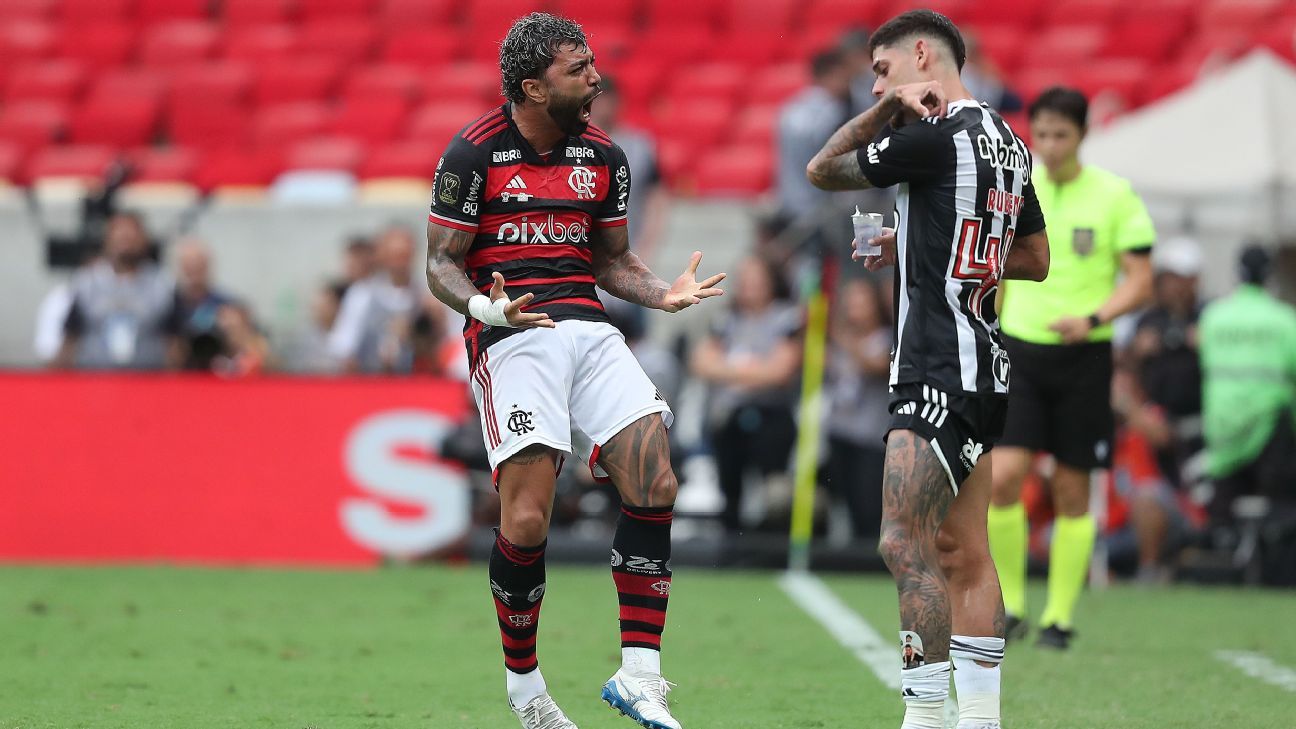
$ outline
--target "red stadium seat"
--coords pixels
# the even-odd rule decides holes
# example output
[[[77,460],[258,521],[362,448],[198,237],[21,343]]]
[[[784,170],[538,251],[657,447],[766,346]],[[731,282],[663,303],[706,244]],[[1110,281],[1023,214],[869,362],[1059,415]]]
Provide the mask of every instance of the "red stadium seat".
[[[308,21],[320,19],[348,19],[365,22],[369,21],[376,11],[378,0],[308,0],[300,3],[299,8],[303,18]]]
[[[662,93],[658,82],[663,78],[666,69],[654,59],[645,58],[633,59],[608,67],[607,72],[617,85],[618,93],[628,106],[641,108],[647,106],[650,101],[655,99]]]
[[[596,62],[600,69],[604,66],[629,56],[633,50],[638,40],[638,31],[632,26],[607,23],[582,23],[582,29],[596,57]]]
[[[172,102],[167,121],[170,141],[202,149],[213,149],[246,148],[250,136],[247,110],[244,106],[210,101],[196,104],[188,102],[180,103]]]
[[[1171,94],[1192,84],[1199,77],[1200,63],[1196,61],[1189,61],[1163,65],[1159,68],[1157,73],[1149,80],[1142,94],[1144,103],[1155,101]]]
[[[807,27],[825,27],[830,26],[842,30],[859,26],[874,28],[886,19],[883,15],[889,10],[890,0],[811,0],[805,12],[804,23]]]
[[[11,68],[15,65],[50,57],[55,52],[57,35],[53,26],[42,22],[26,20],[16,20],[0,23],[0,66]]]
[[[673,188],[678,189],[690,187],[693,183],[689,177],[696,156],[695,151],[696,145],[688,139],[682,138],[659,138],[657,141],[658,165],[663,177]]]
[[[25,64],[14,69],[10,72],[6,93],[6,99],[11,102],[17,100],[46,100],[64,102],[74,101],[79,95],[86,81],[84,68],[81,64],[67,60],[51,60]]]
[[[427,76],[424,81],[422,98],[432,100],[441,99],[463,101],[479,101],[484,105],[483,110],[491,106],[503,103],[500,84],[500,73],[498,67],[484,62],[465,62],[442,67]]]
[[[17,21],[40,21],[48,19],[52,16],[56,5],[56,0],[6,0],[0,4],[0,26]]]
[[[722,36],[709,48],[708,58],[712,61],[741,64],[751,69],[759,68],[767,64],[784,60],[792,57],[797,49],[786,33],[764,30],[752,30],[744,32],[737,32]]]
[[[454,10],[460,5],[452,0],[380,0],[377,19],[386,28],[397,29],[418,26],[425,26],[450,23],[453,19]]]
[[[732,136],[732,143],[736,145],[762,145],[773,150],[777,132],[780,112],[780,108],[776,105],[760,105],[746,107],[737,117]]]
[[[633,51],[629,60],[636,62],[651,62],[665,68],[675,68],[684,66],[707,58],[711,48],[718,40],[716,34],[708,28],[693,26],[683,26],[678,28],[662,30],[657,29],[651,30],[641,36]]]
[[[174,21],[201,21],[206,20],[208,16],[209,0],[136,0],[135,17],[144,24],[168,23]]]
[[[1076,69],[1071,73],[1070,82],[1090,98],[1104,92],[1115,93],[1128,104],[1137,104],[1143,101],[1142,87],[1150,76],[1150,65],[1143,61],[1127,59],[1094,61]]]
[[[299,141],[289,146],[286,158],[286,169],[335,170],[354,172],[359,168],[365,157],[365,144],[352,138],[327,136]]]
[[[1274,22],[1259,36],[1258,41],[1263,45],[1291,62],[1296,62],[1296,11],[1290,15],[1281,17]]]
[[[693,100],[724,101],[734,101],[749,78],[746,69],[735,63],[713,62],[687,66],[676,72],[669,87],[669,96],[681,104],[686,104]]]
[[[664,103],[655,110],[653,127],[659,138],[687,138],[700,148],[715,144],[731,130],[734,117],[734,106],[732,102],[708,98],[698,99],[677,99],[670,103]]]
[[[1284,8],[1290,10],[1292,5],[1291,0],[1209,0],[1199,5],[1198,24],[1200,28],[1218,31],[1230,29],[1252,32],[1263,28],[1268,21],[1277,17]]]
[[[22,164],[25,154],[24,149],[16,143],[0,139],[0,187],[7,183],[11,184],[21,182],[22,172]]]
[[[652,1],[647,4],[647,22],[653,32],[665,32],[673,29],[692,28],[715,30],[719,23],[723,0],[689,0],[685,2],[668,2]]]
[[[434,176],[436,166],[445,147],[424,141],[407,141],[385,144],[372,149],[359,171],[359,176],[363,179],[386,178],[417,178],[430,179]]]
[[[546,2],[534,0],[476,0],[465,4],[466,13],[465,18],[467,25],[466,32],[473,41],[466,50],[477,57],[488,57],[498,54],[498,45],[515,20],[534,11],[547,9]]]
[[[755,105],[781,104],[811,83],[810,73],[803,62],[791,62],[771,65],[757,72],[747,87],[743,89],[743,98],[748,102]]]
[[[104,144],[119,147],[140,146],[151,142],[158,126],[160,106],[157,100],[137,98],[119,98],[98,96],[90,99],[73,114],[71,137],[73,142],[79,144]]]
[[[772,185],[773,171],[772,148],[760,145],[729,146],[712,151],[704,156],[699,163],[694,181],[699,194],[713,196],[753,196],[767,191]]]
[[[87,94],[90,101],[103,99],[128,101],[137,100],[142,103],[158,105],[164,100],[168,90],[168,78],[161,70],[135,67],[126,67],[106,71],[93,81]]]
[[[124,24],[130,21],[135,0],[59,0],[59,16],[65,26],[83,26],[120,23]]]
[[[334,135],[357,139],[369,144],[383,142],[397,138],[400,132],[405,128],[409,114],[409,103],[402,100],[370,100],[360,103],[350,103],[343,106],[333,118],[329,127]]]
[[[125,23],[104,23],[79,26],[64,29],[61,36],[60,52],[63,57],[84,62],[90,68],[118,65],[123,63],[134,54],[137,39],[135,27]]]
[[[744,0],[725,0],[718,10],[720,25],[730,33],[745,34],[749,32],[787,32],[798,24],[801,9],[804,4],[803,0],[762,0],[759,4]]]
[[[270,24],[285,23],[295,19],[296,0],[222,0],[219,6],[221,17],[229,26],[252,26]]]
[[[642,16],[643,7],[646,3],[641,0],[554,0],[554,10],[560,14],[575,19],[582,24],[599,25],[635,25]]]
[[[992,25],[980,27],[965,32],[965,37],[977,46],[1001,71],[1010,72],[1018,67],[1023,45],[1023,31],[1019,28]]]
[[[915,0],[892,0],[877,21],[879,25],[891,17],[895,16],[912,9],[919,8],[931,9],[948,17],[957,24],[961,25],[968,22],[971,6],[979,3],[990,2],[994,0],[977,0],[977,2],[968,2],[964,0],[923,0],[919,2]]]
[[[1096,24],[1111,24],[1119,19],[1118,14],[1124,7],[1130,4],[1127,0],[1061,0],[1051,5],[1045,12],[1044,18],[1046,26]]]
[[[1155,63],[1160,63],[1170,56],[1172,47],[1176,41],[1183,36],[1187,19],[1179,15],[1154,24],[1141,21],[1134,21],[1119,25],[1109,34],[1100,54],[1106,58],[1119,58],[1140,59]]]
[[[378,40],[376,29],[371,25],[351,19],[340,19],[330,18],[307,23],[302,27],[299,42],[299,52],[309,55],[333,57],[347,64],[354,64],[369,59],[373,54]]]
[[[272,150],[227,149],[204,154],[202,163],[197,172],[195,181],[204,191],[224,186],[268,186],[283,168],[282,158]]]
[[[1019,31],[1033,27],[1039,20],[1045,9],[1045,0],[995,0],[969,3],[964,15],[966,23],[1002,27],[1016,27]]]
[[[424,76],[411,67],[400,64],[373,64],[357,68],[346,78],[343,84],[342,98],[347,104],[375,101],[399,100],[408,103],[415,103],[421,100],[424,80]]]
[[[69,123],[69,112],[67,106],[58,102],[44,101],[21,101],[0,106],[0,138],[17,144],[28,150],[33,150],[58,141],[65,136]]]
[[[191,102],[195,104],[209,103],[221,106],[239,105],[247,100],[252,86],[253,74],[249,64],[238,62],[222,61],[179,67],[172,74],[171,100],[173,104]]]
[[[293,101],[323,99],[331,94],[339,81],[342,67],[337,60],[316,57],[314,58],[286,59],[263,64],[254,85],[254,99],[259,104]]]
[[[132,151],[129,156],[132,166],[131,183],[150,182],[192,182],[198,169],[199,156],[195,150],[185,147],[170,146],[163,148],[143,148]]]
[[[56,177],[75,177],[93,181],[100,180],[117,157],[115,150],[110,146],[102,145],[67,145],[47,148],[38,152],[29,160],[26,177],[33,181],[43,178]]]
[[[317,101],[300,101],[296,102],[271,105],[259,109],[252,121],[252,142],[255,147],[281,147],[298,140],[324,133],[332,118],[332,112],[327,104]]]
[[[433,26],[414,26],[394,29],[383,44],[380,55],[383,61],[429,68],[442,65],[458,55],[460,39],[457,34],[448,35]]]
[[[192,63],[213,57],[221,44],[221,30],[215,23],[201,20],[181,20],[160,23],[145,32],[139,53],[139,60],[145,64],[170,67],[179,64]]]
[[[260,64],[270,61],[290,60],[294,57],[298,47],[299,39],[296,27],[289,25],[264,25],[239,29],[228,33],[224,53],[228,59],[246,61],[253,64]]]
[[[406,139],[431,144],[443,150],[453,136],[462,130],[466,125],[484,114],[490,109],[489,105],[475,101],[461,101],[457,102],[433,102],[415,111],[410,118]]]
[[[1026,68],[1045,67],[1062,67],[1082,64],[1095,56],[1106,40],[1107,28],[1097,25],[1077,25],[1075,26],[1054,26],[1044,31],[1036,41],[1028,45],[1023,54],[1021,65]]]

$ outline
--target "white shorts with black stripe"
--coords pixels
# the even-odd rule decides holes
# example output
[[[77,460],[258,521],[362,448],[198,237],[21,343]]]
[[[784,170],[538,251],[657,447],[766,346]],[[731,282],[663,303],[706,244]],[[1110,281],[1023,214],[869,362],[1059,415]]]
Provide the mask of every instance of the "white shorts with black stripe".
[[[518,333],[489,346],[481,355],[470,381],[481,417],[490,464],[497,477],[500,464],[528,446],[540,444],[581,458],[600,480],[608,476],[597,464],[600,448],[627,426],[646,415],[660,413],[667,427],[673,423],[673,413],[632,354],[619,330],[606,323],[563,319],[552,329],[532,329]]]
[[[955,494],[981,457],[988,453],[1002,435],[1007,409],[1007,399],[1002,395],[971,396],[964,394],[950,394],[924,383],[904,383],[892,387],[890,405],[891,418],[888,427],[888,436],[891,430],[905,429],[914,431],[930,442]]]

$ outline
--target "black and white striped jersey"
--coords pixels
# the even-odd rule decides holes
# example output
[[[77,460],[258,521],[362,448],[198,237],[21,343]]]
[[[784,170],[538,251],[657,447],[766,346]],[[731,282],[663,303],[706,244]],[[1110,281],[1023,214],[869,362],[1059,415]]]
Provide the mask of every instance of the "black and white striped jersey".
[[[885,129],[874,142],[857,152],[864,176],[876,187],[899,185],[897,199],[896,334],[890,384],[923,383],[952,394],[1004,395],[1008,392],[1010,363],[1000,341],[994,298],[1013,239],[1043,231],[1044,221],[1031,181],[1031,156],[1025,144],[993,109],[969,99],[950,103],[947,115]]]

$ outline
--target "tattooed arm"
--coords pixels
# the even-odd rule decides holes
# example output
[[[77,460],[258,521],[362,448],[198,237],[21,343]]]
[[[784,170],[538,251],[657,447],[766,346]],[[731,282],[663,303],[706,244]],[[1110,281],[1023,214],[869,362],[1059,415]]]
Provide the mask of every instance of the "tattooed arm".
[[[1042,281],[1047,277],[1050,265],[1050,254],[1047,233],[1043,230],[1036,233],[1015,239],[1004,265],[1004,279],[1014,279]]]
[[[895,117],[902,114],[916,118],[923,118],[938,113],[943,116],[946,108],[944,94],[938,82],[932,81],[895,87],[888,91],[873,107],[849,121],[835,132],[807,166],[807,178],[817,187],[828,190],[866,189],[875,186],[864,174],[856,154],[880,133],[885,125]]]
[[[632,303],[673,313],[713,296],[721,295],[723,291],[714,287],[726,277],[724,273],[717,274],[702,282],[696,281],[696,273],[702,254],[695,252],[686,271],[671,286],[656,276],[629,247],[628,227],[623,226],[596,229],[590,233],[593,252],[593,268],[598,285],[615,296]]]
[[[470,311],[469,302],[474,296],[481,294],[465,274],[465,259],[474,239],[474,234],[430,222],[427,229],[428,251],[426,273],[429,289],[441,301],[451,308],[466,316],[475,318]],[[526,313],[521,310],[535,297],[530,292],[504,305],[503,312],[509,326],[523,328],[555,326],[546,313]],[[489,291],[490,300],[508,299],[504,291],[505,281],[501,274],[493,273],[494,282]]]

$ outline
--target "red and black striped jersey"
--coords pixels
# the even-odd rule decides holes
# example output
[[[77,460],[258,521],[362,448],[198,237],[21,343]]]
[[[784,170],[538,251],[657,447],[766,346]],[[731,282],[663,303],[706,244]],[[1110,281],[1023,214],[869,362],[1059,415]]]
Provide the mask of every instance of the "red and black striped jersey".
[[[591,124],[582,135],[564,139],[544,157],[531,147],[513,122],[511,104],[507,103],[465,126],[450,142],[436,170],[429,221],[476,235],[464,265],[467,275],[483,294],[491,288],[493,271],[503,274],[510,299],[534,292],[535,299],[526,310],[547,312],[554,321],[569,319],[608,321],[595,290],[590,233],[594,229],[626,225],[631,176],[624,152],[602,131]],[[471,360],[475,363],[479,353],[492,344],[521,330],[486,326],[470,318],[464,330]]]

